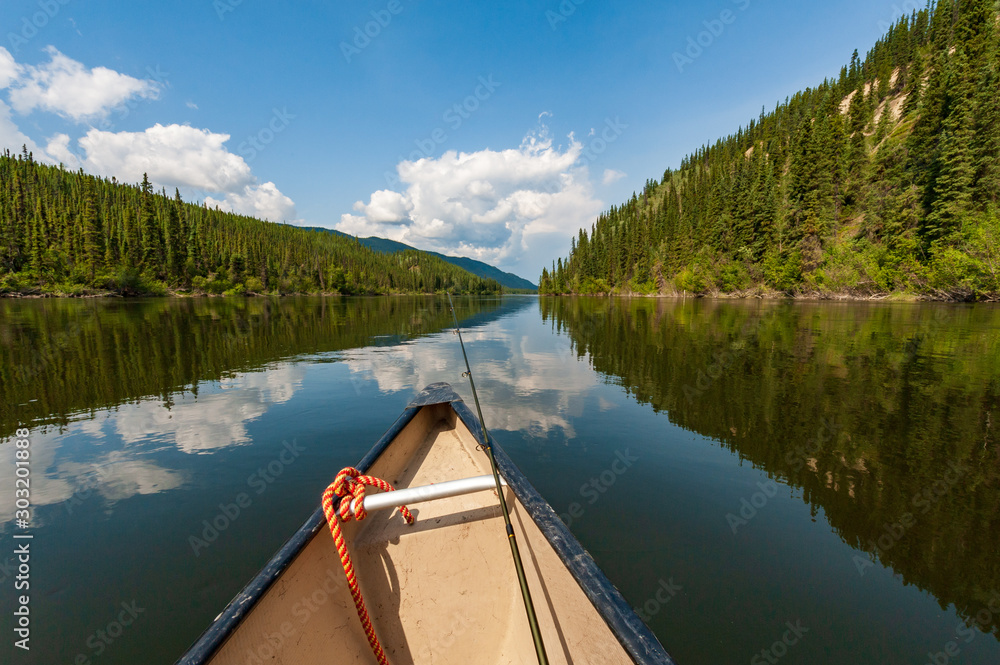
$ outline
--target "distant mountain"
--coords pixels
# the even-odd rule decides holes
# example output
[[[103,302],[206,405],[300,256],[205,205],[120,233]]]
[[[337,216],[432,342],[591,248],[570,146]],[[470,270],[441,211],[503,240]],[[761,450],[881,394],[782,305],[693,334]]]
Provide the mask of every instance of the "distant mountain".
[[[529,281],[511,273],[502,271],[495,267],[485,263],[468,258],[448,256],[435,252],[418,249],[403,243],[387,239],[375,237],[357,238],[361,244],[377,252],[388,254],[409,250],[420,251],[442,259],[447,262],[462,268],[479,277],[497,280],[505,288],[516,289],[537,290],[537,286]],[[311,230],[320,231],[350,238],[355,237],[332,229],[317,227],[302,227]]]

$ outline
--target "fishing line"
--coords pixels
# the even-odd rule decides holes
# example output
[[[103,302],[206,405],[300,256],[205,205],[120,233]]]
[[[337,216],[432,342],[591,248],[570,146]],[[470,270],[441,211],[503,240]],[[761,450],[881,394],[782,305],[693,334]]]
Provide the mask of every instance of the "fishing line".
[[[508,509],[499,474],[490,436],[486,428],[471,368],[464,344],[457,317],[450,293],[448,293],[449,304],[455,323],[455,331],[458,335],[467,371],[465,375],[469,380],[483,436],[485,450],[489,458],[504,519],[509,542],[533,639],[539,665],[548,665],[548,661],[526,578],[515,535],[511,522]]]

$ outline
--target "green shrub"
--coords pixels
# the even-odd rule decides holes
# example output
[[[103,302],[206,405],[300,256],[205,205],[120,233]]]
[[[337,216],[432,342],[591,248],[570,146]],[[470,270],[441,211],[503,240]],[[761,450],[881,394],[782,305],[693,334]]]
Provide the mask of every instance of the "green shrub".
[[[254,293],[261,293],[265,292],[265,286],[259,278],[255,277],[248,277],[245,282],[246,291]]]
[[[751,281],[750,276],[745,266],[742,262],[730,262],[721,266],[718,272],[718,277],[716,281],[719,290],[726,293],[745,290],[751,285]]]
[[[677,288],[683,291],[689,291],[696,294],[706,292],[710,283],[710,280],[703,266],[698,263],[691,267],[685,267],[675,278],[675,284]]]
[[[148,279],[143,281],[143,290],[142,295],[149,296],[164,296],[168,295],[168,290],[167,286],[164,282],[159,280]]]
[[[59,296],[81,296],[86,294],[89,290],[86,285],[69,281],[63,281],[47,287],[43,289],[43,292]]]
[[[234,285],[229,281],[216,274],[212,279],[205,282],[203,287],[206,292],[217,295],[222,294],[233,288]]]
[[[126,268],[124,267],[119,269],[106,278],[102,286],[123,296],[137,296],[144,293],[144,286],[142,278],[138,270],[133,268]]]
[[[781,291],[790,292],[802,282],[801,263],[801,257],[798,250],[782,255],[776,252],[770,252],[763,259],[763,269],[765,280],[771,287]]]
[[[30,285],[30,281],[22,273],[8,273],[0,277],[0,294],[13,293],[20,293],[28,289]]]

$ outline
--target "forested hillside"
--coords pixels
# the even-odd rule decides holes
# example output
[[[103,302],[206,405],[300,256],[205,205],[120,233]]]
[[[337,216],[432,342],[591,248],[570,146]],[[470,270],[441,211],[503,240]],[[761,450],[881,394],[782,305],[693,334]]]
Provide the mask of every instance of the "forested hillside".
[[[800,92],[729,137],[700,149],[624,204],[612,208],[574,239],[569,258],[542,272],[539,290],[544,293],[711,293],[875,296],[893,293],[948,299],[996,299],[1000,291],[1000,54],[995,0],[942,0],[899,20],[862,61],[857,52],[836,78]]]
[[[498,282],[481,279],[436,257],[415,251],[388,255],[374,252],[350,239],[269,222],[183,202],[178,194],[155,193],[147,180],[137,186],[37,163],[26,151],[16,157],[7,152],[0,156],[0,293],[82,294],[91,291],[112,291],[123,295],[162,294],[169,290],[214,293],[432,293],[446,290],[467,293],[500,293]]]
[[[357,241],[375,251],[390,254],[405,251],[420,251],[448,262],[484,279],[493,279],[500,283],[506,290],[531,291],[537,291],[537,286],[515,274],[503,271],[489,264],[480,261],[465,257],[448,256],[440,253],[426,250],[419,250],[404,243],[374,236],[357,237]],[[343,236],[350,238],[354,237],[336,230],[320,227],[302,227]]]

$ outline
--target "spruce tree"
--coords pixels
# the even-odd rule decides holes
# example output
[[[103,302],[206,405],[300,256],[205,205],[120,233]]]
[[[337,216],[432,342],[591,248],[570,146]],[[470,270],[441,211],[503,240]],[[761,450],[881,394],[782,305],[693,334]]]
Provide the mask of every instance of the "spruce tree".
[[[41,196],[36,199],[34,213],[32,220],[30,238],[30,265],[33,272],[39,278],[42,276],[44,257],[47,244],[45,229],[45,207]]]
[[[181,218],[183,208],[179,190],[175,189],[175,196],[174,200],[166,204],[167,211],[166,218],[166,272],[173,279],[181,276],[185,264],[186,244],[183,234]]]
[[[943,125],[940,156],[936,166],[937,175],[934,183],[931,210],[924,227],[924,235],[932,241],[947,237],[959,230],[965,215],[970,211],[975,171],[972,152],[973,132],[971,120],[972,116],[969,101],[962,97]]]
[[[139,224],[141,235],[141,257],[142,267],[156,275],[162,273],[164,258],[162,230],[155,211],[152,186],[148,180],[148,176],[144,173],[141,188],[141,202]]]
[[[906,98],[903,109],[903,114],[906,115],[918,110],[922,95],[924,71],[923,58],[919,51],[915,55],[909,73],[907,83],[905,90]]]
[[[105,253],[103,225],[95,204],[93,189],[88,178],[84,182],[84,195],[82,220],[83,230],[84,256],[85,264],[91,283],[94,279],[97,271],[103,267]]]

